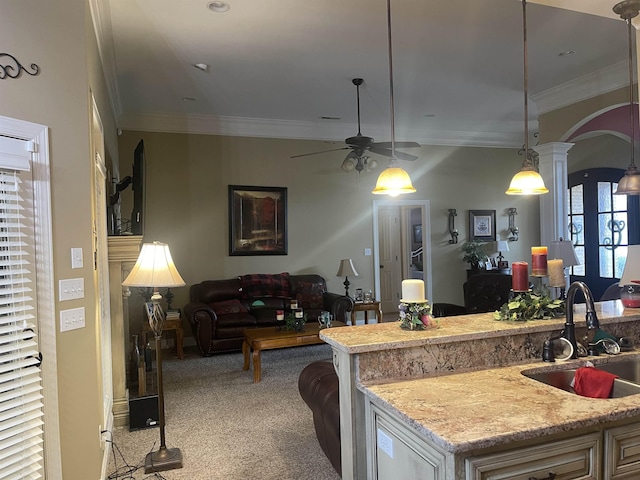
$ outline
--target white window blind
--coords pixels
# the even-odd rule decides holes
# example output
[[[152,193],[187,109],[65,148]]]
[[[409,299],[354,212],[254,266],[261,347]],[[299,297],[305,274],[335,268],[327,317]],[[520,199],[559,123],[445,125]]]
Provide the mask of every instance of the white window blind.
[[[35,289],[35,261],[32,192],[30,173],[0,169],[0,479],[38,479],[43,477],[43,398],[40,366],[41,360],[37,341]]]

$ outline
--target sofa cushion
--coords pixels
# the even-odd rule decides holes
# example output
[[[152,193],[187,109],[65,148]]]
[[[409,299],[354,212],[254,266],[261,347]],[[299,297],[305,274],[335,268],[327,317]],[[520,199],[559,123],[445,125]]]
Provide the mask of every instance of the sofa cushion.
[[[244,298],[267,297],[290,297],[291,293],[289,273],[286,272],[278,274],[248,274],[240,277],[242,288],[242,294]]]
[[[217,315],[222,315],[236,313],[248,313],[247,308],[237,299],[231,299],[227,300],[218,302],[214,302],[210,304],[211,307]]]
[[[315,282],[298,282],[298,288],[296,294],[296,298],[300,306],[305,310],[312,309],[323,309],[323,295],[324,291],[323,286]]]

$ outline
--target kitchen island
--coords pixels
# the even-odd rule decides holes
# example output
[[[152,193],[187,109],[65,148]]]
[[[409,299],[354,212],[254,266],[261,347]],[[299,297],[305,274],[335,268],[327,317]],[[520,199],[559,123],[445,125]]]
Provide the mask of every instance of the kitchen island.
[[[369,478],[374,478],[375,459],[379,457],[376,445],[378,430],[375,418],[406,427],[400,435],[413,431],[413,441],[430,447],[427,455],[441,456],[442,475],[432,477],[457,479],[464,453],[474,456],[477,452],[528,443],[544,434],[550,440],[590,429],[599,429],[602,421],[610,422],[612,427],[640,415],[640,402],[635,396],[610,400],[585,399],[562,391],[550,392],[553,388],[520,375],[521,369],[548,366],[540,360],[543,342],[562,331],[565,318],[524,322],[498,322],[491,313],[440,318],[437,328],[420,331],[403,331],[396,322],[325,330],[320,337],[332,346],[335,366],[340,380],[341,440],[343,478]],[[618,300],[595,304],[602,329],[617,337],[628,337],[637,345],[640,341],[640,310],[624,309]],[[536,404],[544,405],[554,399],[572,413],[566,417],[556,404],[555,416],[543,410],[530,414],[545,421],[533,427],[526,413]],[[577,338],[585,336],[584,305],[576,305],[575,312]],[[598,401],[608,403],[612,411],[604,413]],[[591,456],[602,448],[589,446]],[[563,422],[548,423],[563,417]],[[383,434],[393,439],[392,431]]]

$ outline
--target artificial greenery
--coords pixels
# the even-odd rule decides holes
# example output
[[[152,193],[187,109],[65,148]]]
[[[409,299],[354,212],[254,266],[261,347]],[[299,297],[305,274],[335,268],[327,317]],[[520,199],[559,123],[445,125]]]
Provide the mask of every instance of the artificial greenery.
[[[307,320],[307,314],[303,313],[303,318],[296,318],[293,312],[289,312],[285,317],[285,329],[288,330],[303,331]]]
[[[469,263],[472,269],[478,269],[482,268],[480,265],[487,261],[488,257],[483,249],[484,243],[477,241],[466,241],[461,247],[464,253],[463,260],[464,261]]]
[[[399,306],[400,326],[402,329],[415,330],[422,330],[428,327],[436,326],[437,322],[430,314],[431,312],[431,308],[428,302],[412,303],[401,302]]]
[[[547,289],[543,289],[532,292],[521,292],[507,302],[498,310],[494,311],[494,319],[501,321],[522,321],[553,318],[565,315],[565,301],[558,299],[551,299]]]

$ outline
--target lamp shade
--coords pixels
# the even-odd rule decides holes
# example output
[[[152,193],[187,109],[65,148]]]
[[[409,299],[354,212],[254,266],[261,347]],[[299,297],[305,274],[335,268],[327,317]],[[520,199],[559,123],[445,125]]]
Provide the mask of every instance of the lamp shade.
[[[505,252],[509,251],[508,241],[507,241],[500,240],[496,242],[496,251],[501,252]]]
[[[339,269],[336,275],[337,277],[359,276],[353,264],[352,259],[342,259],[340,263]]]
[[[619,286],[632,285],[636,283],[636,281],[640,281],[640,245],[630,245],[628,249],[626,261],[622,276],[619,282]]]
[[[635,165],[631,164],[627,169],[624,176],[619,180],[615,195],[640,195],[640,173]]]
[[[519,172],[512,178],[509,188],[505,193],[509,195],[536,195],[548,193],[548,191],[541,176],[533,166],[523,166]]]
[[[554,259],[562,259],[564,267],[569,267],[579,265],[580,263],[577,257],[575,250],[571,241],[569,240],[560,240],[556,241],[551,241],[550,256],[549,258]]]
[[[372,192],[374,194],[386,194],[394,197],[403,194],[416,192],[416,190],[412,184],[411,179],[407,172],[403,168],[391,165],[381,172],[377,180],[376,186]]]
[[[168,245],[160,242],[144,243],[138,258],[132,270],[122,284],[123,286],[134,287],[177,287],[186,285],[184,281],[177,270],[172,259]]]

